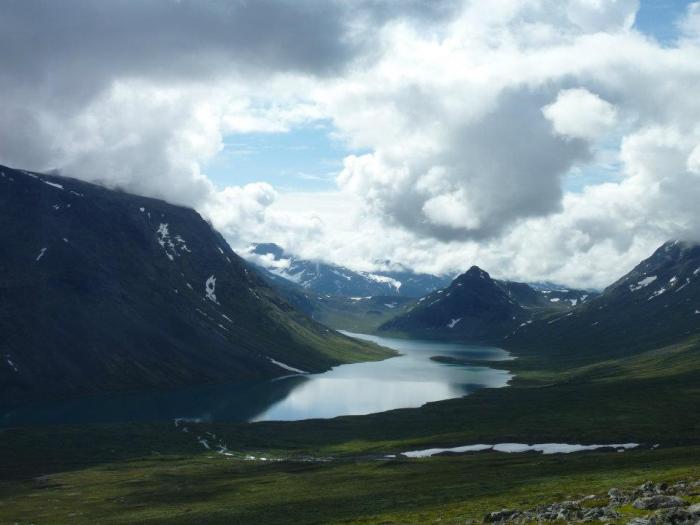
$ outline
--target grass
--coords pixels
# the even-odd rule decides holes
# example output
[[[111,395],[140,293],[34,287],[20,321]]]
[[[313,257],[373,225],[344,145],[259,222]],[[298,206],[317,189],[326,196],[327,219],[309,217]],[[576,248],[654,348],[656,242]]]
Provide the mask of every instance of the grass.
[[[0,523],[177,523],[433,523],[464,523],[504,507],[530,508],[540,503],[605,492],[611,487],[631,487],[649,479],[661,481],[700,477],[700,385],[697,380],[700,358],[697,340],[613,360],[566,369],[559,361],[554,369],[531,357],[509,363],[519,374],[509,389],[482,389],[467,397],[379,414],[309,421],[198,425],[188,434],[169,424],[112,425],[11,429],[0,432],[0,449],[7,452],[0,459]],[[600,452],[560,455],[486,453],[415,460],[385,459],[383,455],[419,448],[505,442],[556,442],[603,443],[642,442],[643,448],[619,454]],[[284,459],[278,462],[243,461],[202,450],[194,434],[207,431],[216,433],[232,451]],[[288,460],[308,456],[333,457],[334,461],[315,463]],[[662,443],[658,450],[650,450],[653,443]]]
[[[545,501],[553,501],[604,493],[612,486],[627,487],[635,486],[650,478],[661,481],[700,477],[700,446],[622,453],[587,453],[571,456],[509,455],[492,453],[416,460],[375,461],[344,461],[327,464],[241,462],[216,455],[168,456],[135,460],[58,473],[38,479],[0,484],[0,517],[10,523],[71,523],[142,524],[319,523],[464,523],[468,520],[479,520],[487,512],[505,507],[530,508]]]
[[[405,312],[415,303],[415,299],[398,296],[389,296],[387,297],[374,297],[358,300],[342,297],[324,297],[318,300],[313,315],[314,319],[337,330],[346,330],[358,333],[377,333],[379,326]]]

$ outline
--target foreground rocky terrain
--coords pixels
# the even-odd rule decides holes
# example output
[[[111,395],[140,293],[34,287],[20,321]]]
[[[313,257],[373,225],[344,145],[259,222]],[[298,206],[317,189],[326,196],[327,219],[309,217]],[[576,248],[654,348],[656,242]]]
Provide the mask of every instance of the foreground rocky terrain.
[[[700,495],[700,481],[680,481],[670,485],[665,483],[654,483],[649,481],[632,490],[610,489],[606,495],[590,495],[580,499],[540,505],[527,510],[505,509],[488,513],[484,518],[484,523],[510,524],[523,524],[549,522],[568,523],[603,522],[608,523],[625,523],[629,525],[695,525],[700,523],[700,503],[694,502]]]

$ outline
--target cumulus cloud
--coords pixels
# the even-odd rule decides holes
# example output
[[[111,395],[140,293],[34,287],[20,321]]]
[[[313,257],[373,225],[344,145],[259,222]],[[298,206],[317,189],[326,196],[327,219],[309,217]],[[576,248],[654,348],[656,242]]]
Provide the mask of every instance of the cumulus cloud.
[[[577,88],[563,90],[558,93],[556,101],[542,108],[544,116],[551,122],[554,129],[559,134],[573,138],[592,140],[599,138],[603,133],[612,129],[616,122],[616,112],[612,105],[586,89]]]
[[[700,228],[696,206],[700,192],[700,100],[693,93],[700,81],[699,4],[691,4],[675,43],[663,46],[633,29],[637,0],[447,0],[433,1],[361,0],[353,2],[317,0],[205,1],[127,0],[109,3],[29,0],[4,2],[0,19],[0,123],[0,162],[30,169],[59,169],[74,176],[197,207],[236,245],[272,239],[299,253],[368,269],[389,258],[421,270],[455,272],[477,262],[500,277],[558,280],[574,284],[605,284],[669,236],[693,237]],[[217,188],[201,168],[221,151],[225,135],[254,132],[285,132],[318,119],[332,122],[336,136],[361,153],[347,157],[337,177],[338,191],[324,194],[290,194],[260,183]],[[602,157],[615,158],[616,175],[574,192],[565,184],[575,173],[601,169]]]

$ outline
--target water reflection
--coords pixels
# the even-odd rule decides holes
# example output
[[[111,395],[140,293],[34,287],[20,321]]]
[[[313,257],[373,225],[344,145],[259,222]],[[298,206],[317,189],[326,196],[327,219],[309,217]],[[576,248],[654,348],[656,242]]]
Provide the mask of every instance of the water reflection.
[[[378,337],[358,334],[347,335],[370,340],[399,351],[402,355],[384,361],[343,365],[324,373],[287,377],[271,381],[242,384],[228,384],[125,395],[100,396],[32,405],[4,411],[0,407],[0,427],[38,424],[67,424],[167,420],[182,418],[209,421],[241,421],[292,420],[366,414],[399,408],[418,407],[428,402],[459,397],[483,387],[498,387],[506,385],[511,376],[507,371],[478,366],[441,363],[429,360],[431,356],[440,355],[472,360],[504,360],[510,358],[506,352],[498,348]]]
[[[360,415],[400,408],[417,407],[429,402],[464,396],[479,388],[505,386],[512,376],[506,371],[480,366],[471,366],[440,363],[430,360],[430,356],[441,355],[465,359],[502,361],[510,358],[509,353],[497,348],[426,341],[397,339],[344,332],[348,335],[380,344],[398,350],[403,355],[380,362],[344,365],[322,374],[308,376],[309,380],[291,391],[286,398],[275,403],[253,420],[293,420],[311,418],[327,418],[342,415]]]

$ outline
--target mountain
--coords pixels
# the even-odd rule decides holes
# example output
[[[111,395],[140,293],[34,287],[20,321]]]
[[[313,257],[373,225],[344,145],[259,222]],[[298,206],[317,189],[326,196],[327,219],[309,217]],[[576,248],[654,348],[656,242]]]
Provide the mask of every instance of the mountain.
[[[267,270],[254,264],[254,270],[282,297],[291,304],[317,321],[334,329],[365,333],[376,331],[379,326],[390,319],[399,315],[407,310],[417,299],[398,295],[384,296],[349,297],[325,295],[321,295],[314,292]]]
[[[510,345],[543,349],[550,353],[585,360],[603,356],[614,357],[677,342],[700,334],[700,245],[672,240],[664,244],[627,274],[604,290],[602,294],[562,314],[553,315],[518,329],[511,339]]]
[[[530,320],[531,315],[511,297],[498,282],[492,279],[488,273],[476,266],[472,266],[468,271],[458,277],[444,290],[439,290],[420,299],[416,306],[382,325],[380,330],[402,332],[423,336],[446,337],[471,341],[491,341],[501,339],[521,324]]]
[[[561,286],[550,284],[544,285],[541,283],[523,283],[511,281],[497,281],[509,296],[525,308],[535,308],[553,310],[560,310],[569,308],[585,302],[599,294],[595,291],[566,288]]]
[[[388,355],[384,350],[351,340],[309,319],[276,294],[196,211],[154,199],[136,196],[71,179],[0,167],[0,371],[0,402],[44,395],[63,395],[275,377],[297,371],[321,371],[343,362],[382,358]]]
[[[287,253],[279,246],[273,243],[260,243],[251,245],[245,257],[272,273],[295,283],[320,295],[352,297],[385,296],[395,295],[406,297],[420,297],[448,285],[450,279],[428,274],[420,274],[405,270],[398,271],[358,272],[333,264],[301,259]]]

